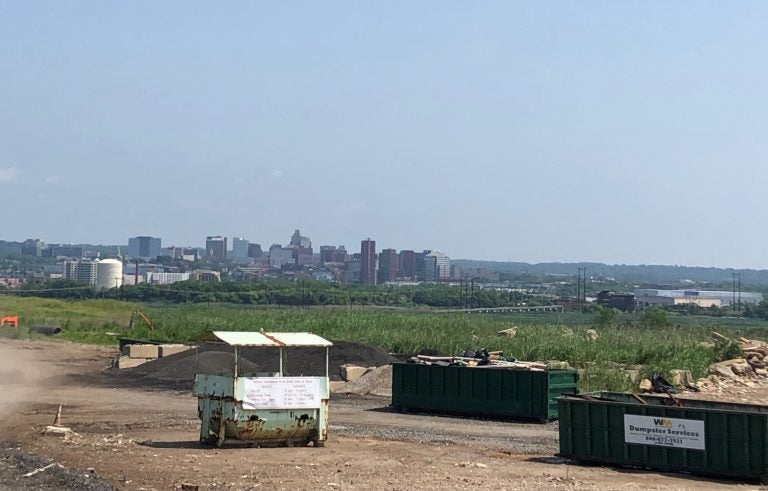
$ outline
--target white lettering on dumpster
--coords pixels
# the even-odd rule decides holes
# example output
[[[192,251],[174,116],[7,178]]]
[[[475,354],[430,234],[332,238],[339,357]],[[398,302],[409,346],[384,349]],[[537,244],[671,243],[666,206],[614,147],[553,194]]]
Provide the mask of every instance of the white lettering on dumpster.
[[[256,377],[243,379],[243,408],[248,409],[300,409],[319,408],[321,403],[321,377]]]
[[[624,419],[625,442],[628,443],[700,450],[705,450],[705,434],[704,421],[661,417],[633,415],[625,414]]]

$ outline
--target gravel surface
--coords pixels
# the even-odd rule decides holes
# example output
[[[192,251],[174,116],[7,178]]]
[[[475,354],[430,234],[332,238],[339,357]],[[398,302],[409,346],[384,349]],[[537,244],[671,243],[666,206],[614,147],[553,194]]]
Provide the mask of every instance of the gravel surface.
[[[93,475],[80,473],[60,466],[48,459],[22,451],[19,447],[6,443],[0,443],[0,490],[40,490],[45,491],[52,490],[112,491],[116,489]],[[52,467],[28,477],[24,475],[52,464]]]
[[[439,415],[424,413],[402,413],[389,408],[389,399],[381,397],[364,397],[353,395],[340,395],[332,399],[331,406],[332,419],[329,430],[335,434],[356,437],[368,437],[399,441],[406,441],[436,445],[470,444],[502,451],[535,455],[553,455],[559,450],[558,441],[558,423],[535,424],[525,421],[514,421]]]

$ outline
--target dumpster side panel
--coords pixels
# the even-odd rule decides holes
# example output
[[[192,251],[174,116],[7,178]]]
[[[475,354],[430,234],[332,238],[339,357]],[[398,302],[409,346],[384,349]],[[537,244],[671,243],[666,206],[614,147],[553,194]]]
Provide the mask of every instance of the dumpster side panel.
[[[562,398],[558,400],[560,417],[560,454],[578,461],[616,464],[643,467],[661,470],[681,470],[695,473],[744,478],[763,479],[768,472],[768,415],[752,412],[721,410],[722,403],[718,403],[718,409],[706,410],[699,400],[696,408],[609,402],[598,400],[586,400]],[[630,443],[625,442],[625,423],[624,418],[625,414],[702,421],[704,425],[704,450]]]
[[[392,386],[392,406],[408,409],[518,418],[533,418],[544,420],[556,418],[557,407],[551,408],[554,401],[550,401],[550,396],[554,397],[563,392],[576,392],[576,372],[542,372],[488,368],[471,368],[448,366],[395,363],[393,367]],[[549,380],[554,377],[557,383],[550,385]]]
[[[577,371],[573,370],[550,370],[548,373],[548,419],[558,419],[558,407],[557,398],[564,394],[574,394],[578,393],[578,384],[579,376]]]
[[[194,392],[195,396],[200,397],[227,398],[234,398],[234,382],[232,377],[204,374],[196,374],[194,384]]]
[[[292,410],[253,410],[245,409],[238,403],[234,409],[234,417],[226,421],[226,436],[237,440],[262,442],[272,440],[282,440],[294,442],[308,442],[316,438],[320,427],[320,409]]]

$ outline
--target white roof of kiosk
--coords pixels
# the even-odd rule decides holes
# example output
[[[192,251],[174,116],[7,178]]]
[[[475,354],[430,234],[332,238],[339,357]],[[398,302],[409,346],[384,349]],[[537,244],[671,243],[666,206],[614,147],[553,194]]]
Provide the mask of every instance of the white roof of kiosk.
[[[279,348],[286,347],[329,347],[333,345],[330,341],[311,333],[303,332],[283,332],[277,333],[255,332],[219,331],[212,331],[213,335],[220,340],[232,346],[271,347]]]

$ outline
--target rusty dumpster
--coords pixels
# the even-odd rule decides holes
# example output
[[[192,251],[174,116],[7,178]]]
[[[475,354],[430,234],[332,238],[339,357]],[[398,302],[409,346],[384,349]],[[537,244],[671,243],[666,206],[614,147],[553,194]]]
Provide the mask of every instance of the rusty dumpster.
[[[327,438],[328,406],[329,400],[328,351],[332,343],[312,333],[288,333],[232,332],[217,331],[210,333],[217,339],[232,346],[234,350],[234,361],[231,375],[196,373],[194,391],[198,399],[198,415],[201,420],[200,442],[219,446],[230,444],[246,444],[262,446],[282,446],[304,445],[323,446]],[[326,347],[326,365],[325,376],[288,377],[283,375],[284,350]],[[251,373],[240,371],[239,349],[243,347],[254,347],[280,350],[278,372]]]

